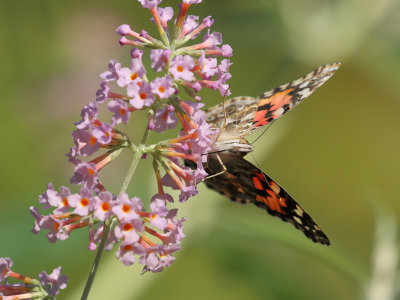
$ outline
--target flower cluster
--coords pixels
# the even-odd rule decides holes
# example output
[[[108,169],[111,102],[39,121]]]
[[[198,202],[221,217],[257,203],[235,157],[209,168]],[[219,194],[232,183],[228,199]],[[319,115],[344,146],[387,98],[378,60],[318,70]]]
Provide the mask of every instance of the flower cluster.
[[[197,194],[196,185],[207,176],[203,166],[212,143],[211,136],[216,134],[206,122],[201,98],[197,93],[203,88],[218,90],[224,96],[230,94],[227,82],[231,77],[229,71],[230,61],[224,58],[218,62],[217,56],[230,57],[233,51],[229,45],[222,45],[222,34],[209,31],[213,21],[211,17],[207,17],[200,22],[197,16],[187,14],[190,6],[202,0],[183,0],[176,19],[171,22],[174,12],[171,7],[158,7],[162,0],[139,0],[143,7],[149,9],[160,34],[161,38],[157,39],[143,30],[138,33],[125,24],[118,27],[117,32],[121,37],[119,41],[120,45],[131,46],[129,67],[122,66],[117,60],[110,60],[107,71],[101,74],[100,86],[93,101],[82,108],[80,121],[75,124],[76,129],[72,133],[74,145],[66,156],[75,168],[70,182],[81,187],[79,192],[72,192],[65,186],[56,191],[51,183],[38,199],[43,209],[54,209],[50,215],[42,215],[37,208],[31,206],[31,214],[35,217],[34,233],[48,229],[47,237],[50,242],[67,239],[74,229],[89,227],[89,249],[94,250],[103,244],[104,249],[109,250],[118,243],[117,258],[127,266],[137,261],[144,265],[144,271],[157,272],[170,265],[174,259],[172,253],[180,249],[180,242],[183,237],[183,218],[177,218],[177,209],[167,209],[167,203],[174,201],[172,196],[166,192],[165,187],[180,190],[179,201],[183,202]],[[157,182],[157,192],[150,201],[150,209],[148,213],[139,198],[128,196],[125,192],[138,162],[152,156],[152,164]],[[120,155],[123,150],[131,151],[133,155],[131,168],[118,195],[107,190],[99,177],[99,172]],[[147,125],[140,145],[135,145],[119,127],[123,124],[130,125],[131,116],[138,110],[146,111],[148,115]],[[178,137],[150,145],[146,144],[150,132],[160,133],[175,128],[179,123],[182,128]],[[147,49],[152,69],[157,75],[151,79],[142,59]],[[106,106],[112,118],[106,122],[99,120],[101,106]],[[194,168],[184,167],[184,159],[193,162]],[[203,34],[202,41],[187,44]]]
[[[38,276],[39,280],[24,276],[20,274],[16,273],[11,270],[13,263],[11,259],[7,257],[3,258],[0,258],[0,284],[0,299],[49,299],[49,297],[54,297],[58,294],[60,289],[65,289],[68,281],[66,276],[61,275],[61,267],[54,269],[52,273],[48,274],[43,271]],[[13,278],[23,282],[14,284],[7,283],[7,278]]]

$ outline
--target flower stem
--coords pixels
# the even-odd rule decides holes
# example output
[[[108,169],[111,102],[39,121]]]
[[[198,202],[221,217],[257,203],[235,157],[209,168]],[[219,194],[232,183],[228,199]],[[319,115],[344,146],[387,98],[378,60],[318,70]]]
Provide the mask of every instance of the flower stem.
[[[96,274],[109,234],[113,223],[113,218],[109,218],[105,223],[103,235],[99,246],[97,250],[96,256],[90,273],[86,283],[85,288],[82,295],[81,300],[86,300],[88,296]],[[119,194],[121,194],[125,192],[129,184],[141,158],[144,152],[146,142],[149,136],[150,131],[147,127],[143,136],[140,145],[136,149],[133,159],[126,176]]]
[[[85,288],[81,297],[81,300],[86,300],[88,296],[95,277],[104,249],[108,238],[112,223],[113,223],[112,220],[108,219],[105,223],[104,229],[103,236],[98,249],[96,255],[92,268],[86,283]]]
[[[145,145],[149,136],[150,131],[146,126],[146,129],[141,142],[139,146],[137,148],[127,174],[126,176],[119,194],[121,194],[125,192],[129,184],[141,158],[144,153],[144,151]]]

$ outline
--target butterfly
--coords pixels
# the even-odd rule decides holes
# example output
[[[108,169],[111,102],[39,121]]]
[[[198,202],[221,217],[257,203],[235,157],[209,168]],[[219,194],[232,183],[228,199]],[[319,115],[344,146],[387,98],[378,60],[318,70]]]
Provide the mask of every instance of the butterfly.
[[[208,154],[207,162],[204,167],[209,175],[205,181],[206,185],[234,201],[242,203],[252,203],[265,210],[270,214],[279,217],[283,220],[292,224],[314,242],[329,245],[330,241],[320,228],[305,210],[277,183],[250,162],[244,159],[245,155],[253,150],[252,146],[244,137],[270,124],[306,98],[332,76],[340,68],[340,63],[321,66],[312,72],[295,81],[282,85],[255,98],[246,96],[232,98],[223,103],[206,110],[206,119],[213,129],[217,129],[219,133],[212,136],[213,143]]]

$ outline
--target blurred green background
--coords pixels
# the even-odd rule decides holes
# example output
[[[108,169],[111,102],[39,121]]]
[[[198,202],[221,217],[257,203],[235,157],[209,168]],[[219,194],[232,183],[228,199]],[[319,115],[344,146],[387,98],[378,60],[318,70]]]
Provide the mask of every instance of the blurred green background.
[[[395,0],[248,0],[204,0],[202,5],[192,6],[189,13],[203,17],[211,15],[215,18],[213,30],[223,33],[224,41],[234,47],[231,87],[234,96],[247,95],[256,96],[279,85],[298,78],[324,64],[340,61],[343,65],[335,75],[303,104],[276,122],[255,144],[255,157],[263,170],[278,182],[313,216],[333,243],[330,247],[314,244],[291,226],[255,207],[236,204],[201,186],[199,195],[181,207],[180,215],[188,217],[182,249],[173,265],[160,274],[140,274],[140,266],[125,267],[114,258],[114,254],[106,253],[89,299],[347,299],[374,298],[369,289],[378,283],[370,276],[378,274],[387,290],[400,285],[399,274],[395,277],[398,249],[395,219],[400,217],[398,193],[400,164],[399,154],[400,58],[400,2]],[[57,299],[78,299],[95,255],[87,249],[87,231],[75,232],[67,241],[49,244],[44,234],[35,236],[29,232],[33,224],[28,207],[38,204],[37,200],[50,180],[57,187],[68,184],[73,169],[64,156],[72,144],[70,133],[83,105],[92,100],[98,87],[99,74],[105,70],[111,57],[127,63],[130,49],[118,46],[117,26],[126,22],[136,30],[144,29],[154,32],[149,13],[134,0],[70,1],[2,1],[0,3],[1,63],[0,75],[2,140],[1,163],[0,257],[9,256],[14,260],[14,271],[34,277],[42,270],[49,272],[60,264],[69,279],[69,287]],[[147,201],[156,190],[149,161],[143,161],[128,192]],[[119,190],[130,157],[126,155],[104,170],[103,179],[114,192]],[[136,123],[128,132],[133,136],[142,132],[144,118],[134,116]],[[391,221],[376,235],[376,211],[383,209],[381,220]],[[205,97],[208,107],[222,101],[220,93],[206,93]],[[381,249],[385,254],[382,262],[372,263],[374,249]],[[162,6],[175,6],[180,2],[164,0]],[[395,299],[378,296],[374,299]]]

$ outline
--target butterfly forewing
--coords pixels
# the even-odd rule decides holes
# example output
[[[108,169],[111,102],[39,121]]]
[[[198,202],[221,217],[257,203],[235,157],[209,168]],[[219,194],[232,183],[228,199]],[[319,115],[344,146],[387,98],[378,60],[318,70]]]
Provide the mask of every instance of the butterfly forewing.
[[[280,86],[270,91],[264,93],[256,98],[246,96],[233,98],[226,101],[225,106],[226,116],[227,114],[225,131],[240,136],[245,136],[253,132],[261,127],[271,123],[303,100],[311,94],[334,74],[340,66],[340,62],[322,66],[312,72],[304,76],[299,79]],[[207,121],[213,128],[220,129],[224,121],[224,105],[220,104],[211,108],[206,111]]]

